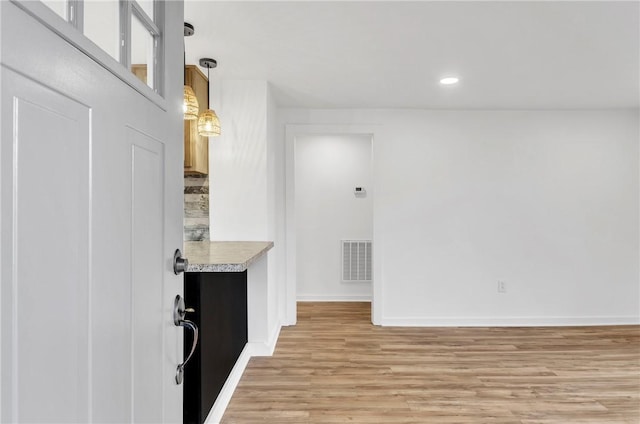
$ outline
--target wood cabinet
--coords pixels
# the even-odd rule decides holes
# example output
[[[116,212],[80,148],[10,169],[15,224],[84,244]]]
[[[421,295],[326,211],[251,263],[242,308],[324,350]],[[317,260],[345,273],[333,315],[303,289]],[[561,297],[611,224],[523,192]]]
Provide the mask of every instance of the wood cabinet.
[[[208,153],[208,137],[203,137],[198,135],[197,126],[197,120],[188,121],[184,120],[184,170],[185,174],[201,174],[208,175],[209,171]],[[185,68],[185,76],[186,84],[190,86],[194,91],[198,100],[199,106],[199,114],[208,109],[207,100],[207,78],[196,65],[187,65]]]
[[[185,367],[184,383],[183,424],[203,424],[248,340],[247,315],[247,271],[242,272],[186,272],[184,281],[185,301],[188,308],[193,308],[194,312],[186,314],[198,327],[200,336],[193,356]],[[185,332],[184,348],[185,359],[189,353],[193,339],[192,332]]]
[[[197,126],[197,120],[188,121],[184,120],[184,174],[191,174],[208,175],[208,137],[203,137],[198,135]],[[198,100],[199,106],[199,114],[208,109],[207,98],[207,78],[201,70],[195,65],[187,65],[185,68],[185,76],[186,84],[190,86],[194,91]],[[130,67],[133,74],[145,83],[147,82],[147,65],[143,64],[135,64]]]
[[[144,83],[147,84],[147,65],[145,64],[134,64],[132,65],[131,66],[131,72]]]

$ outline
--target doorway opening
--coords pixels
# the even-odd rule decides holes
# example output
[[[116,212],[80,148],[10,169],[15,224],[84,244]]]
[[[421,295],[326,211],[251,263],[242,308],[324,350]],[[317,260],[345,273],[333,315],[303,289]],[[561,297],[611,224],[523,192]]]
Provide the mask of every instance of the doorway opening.
[[[371,164],[371,135],[344,134],[340,135],[303,135],[296,138],[295,163],[296,254],[296,301],[370,301],[372,296],[371,279],[371,242],[373,235],[372,173]]]
[[[341,127],[336,125],[321,126],[287,125],[286,205],[287,275],[285,323],[291,325],[297,322],[297,302],[368,302],[371,306],[371,322],[377,323],[376,314],[376,276],[379,272],[376,267],[374,233],[374,177],[373,142],[375,134],[372,128]]]

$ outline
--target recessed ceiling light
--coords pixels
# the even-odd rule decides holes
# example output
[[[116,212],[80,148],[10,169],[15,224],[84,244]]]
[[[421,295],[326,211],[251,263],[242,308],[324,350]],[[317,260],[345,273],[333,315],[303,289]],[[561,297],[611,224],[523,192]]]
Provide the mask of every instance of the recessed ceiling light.
[[[455,77],[445,77],[440,80],[440,83],[444,85],[451,85],[455,84],[459,82],[459,78]]]

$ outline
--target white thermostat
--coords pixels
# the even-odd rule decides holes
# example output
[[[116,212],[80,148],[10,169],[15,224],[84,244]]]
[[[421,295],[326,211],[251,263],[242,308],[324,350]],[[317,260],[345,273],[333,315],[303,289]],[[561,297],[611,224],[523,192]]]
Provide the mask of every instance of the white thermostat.
[[[354,190],[354,194],[358,197],[366,195],[366,190],[362,187],[355,187]]]

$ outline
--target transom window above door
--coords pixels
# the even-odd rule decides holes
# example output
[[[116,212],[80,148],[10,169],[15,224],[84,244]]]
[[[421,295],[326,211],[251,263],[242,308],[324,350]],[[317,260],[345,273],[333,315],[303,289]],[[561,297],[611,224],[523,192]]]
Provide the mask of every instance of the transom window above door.
[[[160,57],[163,51],[162,21],[163,11],[163,2],[155,0],[43,0],[42,2],[96,45],[129,70],[158,94],[162,95],[161,84],[163,73]]]

